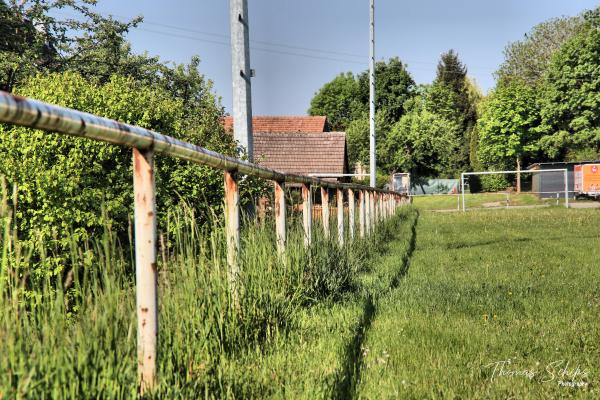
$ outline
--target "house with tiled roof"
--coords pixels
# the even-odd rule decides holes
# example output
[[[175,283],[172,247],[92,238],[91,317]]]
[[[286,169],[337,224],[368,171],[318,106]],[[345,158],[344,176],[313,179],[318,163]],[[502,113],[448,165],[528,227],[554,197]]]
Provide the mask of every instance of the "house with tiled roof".
[[[253,131],[254,159],[256,163],[282,172],[301,175],[320,174],[347,174],[349,170],[348,166],[346,136],[344,132],[330,132],[325,116],[274,117],[256,116],[253,120]],[[231,133],[233,128],[233,121],[232,117],[226,117],[223,122],[226,131]],[[338,180],[342,179],[332,178]]]
[[[326,116],[253,116],[252,120],[253,128],[253,132],[269,133],[300,132],[307,133],[328,132],[329,128]],[[228,116],[224,118],[223,123],[226,132],[233,132],[233,117]]]
[[[254,135],[254,158],[256,162],[269,168],[288,173],[301,175],[320,174],[348,174],[348,164],[346,142],[346,136],[343,132],[291,133],[287,132],[279,133],[274,132],[266,133],[257,131]]]

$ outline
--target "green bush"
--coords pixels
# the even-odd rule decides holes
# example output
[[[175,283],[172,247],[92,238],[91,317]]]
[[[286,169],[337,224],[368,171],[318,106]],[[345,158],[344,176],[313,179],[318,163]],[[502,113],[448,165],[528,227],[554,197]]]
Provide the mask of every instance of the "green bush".
[[[4,175],[13,191],[18,208],[16,217],[19,234],[27,241],[43,241],[67,250],[71,238],[79,242],[100,232],[109,218],[112,226],[122,239],[126,239],[131,222],[133,190],[132,183],[132,149],[85,139],[60,135],[19,127],[0,125],[0,174]],[[150,129],[231,155],[236,154],[232,136],[224,133],[220,123],[222,111],[209,92],[193,118],[180,100],[164,88],[144,86],[129,78],[114,76],[105,84],[85,79],[75,72],[36,76],[17,90],[18,94]],[[165,211],[182,203],[189,204],[199,221],[206,221],[209,214],[222,216],[223,180],[221,171],[158,155],[156,156],[157,207],[161,229],[167,229]],[[64,259],[46,260],[47,265],[41,270],[58,272],[63,269]],[[246,193],[254,184],[253,179],[244,182]]]
[[[510,181],[502,174],[498,174],[496,175],[484,175],[480,176],[481,187],[482,191],[486,192],[490,192],[503,191],[511,185]]]

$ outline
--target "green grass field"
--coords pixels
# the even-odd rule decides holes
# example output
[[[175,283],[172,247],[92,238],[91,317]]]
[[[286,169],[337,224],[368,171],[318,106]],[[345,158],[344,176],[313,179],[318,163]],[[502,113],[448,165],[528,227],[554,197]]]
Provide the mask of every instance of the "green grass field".
[[[593,210],[554,209],[506,210],[445,214],[422,213],[418,223],[416,245],[407,274],[398,287],[378,302],[376,314],[362,346],[364,359],[357,392],[359,398],[481,398],[599,398],[600,332],[597,321],[600,304],[600,291],[597,284],[600,274],[600,213]],[[581,387],[571,389],[569,381]]]
[[[483,193],[471,194],[467,193],[465,196],[465,204],[467,208],[500,208],[508,206],[510,207],[531,206],[552,206],[564,204],[564,199],[559,197],[558,202],[555,198],[549,199],[541,199],[532,194],[524,193],[519,194],[513,193]],[[413,204],[420,209],[425,210],[453,210],[462,209],[462,200],[460,195],[428,195],[426,196],[415,196],[413,199]],[[576,202],[571,198],[572,203]]]
[[[566,210],[560,207],[474,211],[463,213],[432,213],[417,202],[381,227],[371,241],[360,241],[341,249],[317,236],[315,253],[306,255],[293,226],[288,264],[279,264],[271,229],[251,230],[246,236],[244,257],[246,298],[237,312],[229,307],[220,236],[205,238],[195,229],[184,229],[167,266],[160,266],[161,328],[159,355],[159,386],[153,398],[236,398],[373,399],[474,398],[478,399],[535,398],[599,398],[600,333],[597,322],[599,310],[600,211],[594,210]],[[95,248],[103,256],[92,262],[93,272],[74,278],[83,294],[42,289],[40,299],[24,301],[17,272],[11,269],[10,249],[5,242],[3,270],[11,272],[1,282],[0,337],[0,398],[135,398],[135,331],[132,281],[115,244]]]

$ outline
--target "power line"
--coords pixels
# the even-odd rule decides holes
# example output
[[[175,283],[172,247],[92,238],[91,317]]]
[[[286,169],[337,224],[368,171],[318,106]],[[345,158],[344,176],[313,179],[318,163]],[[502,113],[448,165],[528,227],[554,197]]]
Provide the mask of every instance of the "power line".
[[[307,58],[324,60],[363,65],[365,64],[362,62],[332,57],[327,57],[308,54],[286,51],[251,46],[250,48],[253,50],[278,54],[294,56]],[[192,36],[178,34],[144,28],[137,28],[138,30],[173,37],[181,38],[196,41],[228,46],[231,44],[229,42],[225,42],[207,39],[200,38]]]

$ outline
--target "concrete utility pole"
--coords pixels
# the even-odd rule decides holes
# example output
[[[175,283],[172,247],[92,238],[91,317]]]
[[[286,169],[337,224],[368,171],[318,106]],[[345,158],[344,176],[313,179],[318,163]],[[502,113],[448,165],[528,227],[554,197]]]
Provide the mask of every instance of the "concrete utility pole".
[[[374,0],[370,0],[370,70],[369,74],[370,80],[370,156],[370,187],[376,187],[376,151],[375,144],[376,146],[375,121],[375,50],[374,48],[375,44],[374,21],[375,16],[374,15],[375,11]]]
[[[247,153],[250,161],[253,161],[253,143],[252,120],[251,95],[251,77],[249,43],[249,26],[247,0],[230,0],[230,19],[231,41],[232,60],[233,108],[233,120],[234,138]]]

